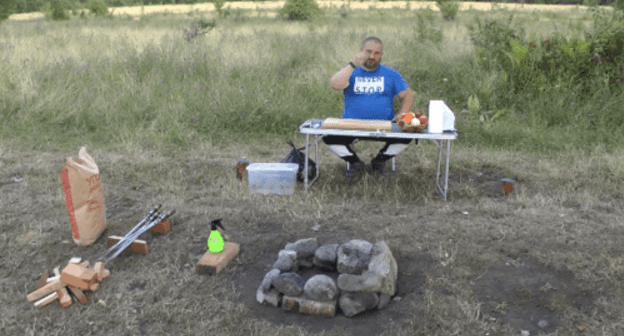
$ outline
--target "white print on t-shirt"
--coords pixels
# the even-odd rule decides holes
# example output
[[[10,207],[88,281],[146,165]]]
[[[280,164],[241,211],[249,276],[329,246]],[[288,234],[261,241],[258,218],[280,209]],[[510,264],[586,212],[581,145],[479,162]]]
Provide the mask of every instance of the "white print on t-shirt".
[[[367,93],[379,93],[384,92],[384,76],[376,76],[374,77],[355,77],[354,93],[358,94]]]

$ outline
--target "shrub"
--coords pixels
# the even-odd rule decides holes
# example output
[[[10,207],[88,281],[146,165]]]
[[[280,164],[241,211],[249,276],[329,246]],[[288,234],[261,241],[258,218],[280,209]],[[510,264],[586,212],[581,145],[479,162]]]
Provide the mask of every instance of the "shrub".
[[[459,9],[459,3],[454,0],[436,0],[436,3],[438,7],[442,13],[445,20],[454,20],[457,13]]]
[[[70,20],[69,8],[70,10],[70,4],[65,0],[52,0],[45,5],[41,10],[45,17],[56,21],[63,20]]]
[[[285,16],[290,20],[308,20],[314,16],[319,15],[323,13],[317,4],[312,0],[286,0],[284,7],[279,11],[280,15]]]
[[[102,0],[90,0],[87,4],[87,8],[90,12],[92,14],[96,16],[102,17],[106,17],[110,15],[109,12],[107,4]]]
[[[16,12],[17,5],[15,0],[2,0],[0,3],[0,21],[6,20],[12,14]]]

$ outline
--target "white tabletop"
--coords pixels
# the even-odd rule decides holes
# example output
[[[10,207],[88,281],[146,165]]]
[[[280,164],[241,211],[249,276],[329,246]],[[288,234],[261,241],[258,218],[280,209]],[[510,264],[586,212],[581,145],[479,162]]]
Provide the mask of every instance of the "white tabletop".
[[[378,130],[379,131],[364,130],[327,129],[320,127],[324,119],[309,119],[302,124],[299,128],[300,134],[327,135],[336,135],[358,137],[391,138],[425,139],[436,140],[455,140],[459,137],[457,131],[446,131],[442,133],[429,133],[427,128],[420,132],[405,132],[400,129],[396,123],[392,123],[392,131]]]

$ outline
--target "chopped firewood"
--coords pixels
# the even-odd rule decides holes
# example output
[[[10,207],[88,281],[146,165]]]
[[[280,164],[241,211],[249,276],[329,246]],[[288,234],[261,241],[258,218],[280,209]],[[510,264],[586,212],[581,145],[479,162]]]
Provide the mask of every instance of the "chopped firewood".
[[[90,265],[88,260],[86,260],[78,264],[80,267],[84,268],[88,268]]]
[[[61,279],[65,284],[71,285],[80,289],[85,290],[89,289],[90,285],[96,281],[96,274],[94,270],[81,267],[75,264],[68,264],[63,270],[61,274]]]
[[[100,282],[105,279],[109,277],[110,273],[111,272],[107,269],[104,269],[102,273],[100,278]]]
[[[62,307],[65,308],[69,307],[72,303],[72,299],[67,290],[65,286],[56,290],[56,292],[58,295],[59,302]],[[53,271],[55,275],[55,277],[59,277],[60,279],[60,266],[57,266]]]
[[[60,279],[60,275],[55,275],[57,276],[51,277],[46,279],[46,283],[50,283],[59,279]]]
[[[76,264],[80,263],[81,262],[81,258],[79,257],[75,257],[71,259],[70,259],[69,263]]]
[[[59,279],[46,285],[38,289],[31,293],[27,296],[27,300],[30,302],[34,301],[57,290],[58,289],[66,286],[66,282],[65,284],[62,280],[63,279]]]
[[[61,307],[66,308],[70,306],[73,302],[72,298],[71,297],[68,292],[66,287],[62,287],[62,288],[55,290],[58,295],[59,302],[61,306]]]
[[[47,269],[39,280],[37,284],[36,290],[37,289],[38,289],[46,285],[46,284],[50,282],[46,280],[50,279],[49,278]]]
[[[38,301],[33,305],[36,307],[41,307],[45,306],[50,303],[58,299],[58,294],[59,293],[55,292]]]
[[[89,290],[93,292],[97,292],[99,290],[100,286],[98,283],[94,283],[90,285]]]
[[[88,300],[83,291],[79,289],[72,286],[68,286],[69,289],[76,299],[79,302],[84,305],[88,304]]]
[[[210,274],[208,275],[218,274],[239,252],[239,244],[227,242],[222,252],[214,254],[209,251],[206,252],[199,262],[196,269],[198,274]]]
[[[96,273],[96,279],[97,281],[101,282],[104,269],[104,266],[102,262],[96,262],[93,269]]]

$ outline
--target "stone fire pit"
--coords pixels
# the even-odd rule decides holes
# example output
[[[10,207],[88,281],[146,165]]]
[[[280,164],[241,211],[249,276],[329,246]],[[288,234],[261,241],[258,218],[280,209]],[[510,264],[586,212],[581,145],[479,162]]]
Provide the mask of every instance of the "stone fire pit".
[[[271,270],[265,276],[257,291],[257,299],[259,303],[305,314],[334,317],[338,306],[343,314],[350,317],[369,310],[386,308],[396,292],[397,272],[397,264],[387,244],[384,241],[372,244],[364,240],[352,240],[343,244],[328,244],[319,246],[316,238],[308,238],[287,245],[279,252],[278,257]],[[297,272],[315,273],[307,281]]]

